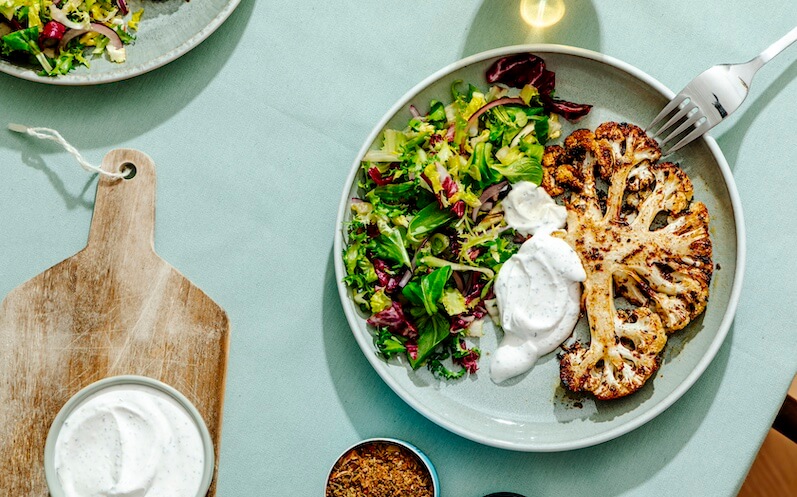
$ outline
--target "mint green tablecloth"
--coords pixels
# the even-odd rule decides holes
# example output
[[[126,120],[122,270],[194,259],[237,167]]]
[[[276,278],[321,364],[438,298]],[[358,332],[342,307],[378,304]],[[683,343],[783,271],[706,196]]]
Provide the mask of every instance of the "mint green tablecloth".
[[[438,467],[445,497],[478,497],[490,491],[513,490],[536,496],[573,495],[735,495],[797,369],[797,310],[797,195],[797,124],[797,46],[773,61],[758,74],[746,106],[714,132],[733,170],[744,206],[748,237],[747,273],[736,320],[722,349],[704,375],[686,395],[658,418],[624,437],[588,449],[554,454],[517,453],[481,446],[439,428],[403,403],[372,370],[350,333],[338,300],[333,269],[332,237],[338,198],[353,158],[370,129],[397,98],[427,75],[460,57],[503,45],[541,41],[567,44],[603,52],[641,68],[675,90],[713,63],[746,61],[797,24],[797,4],[785,1],[569,0],[566,20],[544,33],[532,33],[518,20],[516,0],[439,0],[286,2],[245,0],[219,31],[183,58],[149,74],[122,83],[90,88],[61,88],[29,83],[0,73],[0,121],[58,128],[96,164],[113,147],[133,147],[151,154],[159,168],[156,250],[229,311],[232,337],[218,484],[218,496],[320,496],[328,469],[341,449],[365,437],[391,436],[410,440],[426,451]],[[80,170],[69,156],[53,146],[0,131],[0,295],[84,247],[91,214],[96,181]]]

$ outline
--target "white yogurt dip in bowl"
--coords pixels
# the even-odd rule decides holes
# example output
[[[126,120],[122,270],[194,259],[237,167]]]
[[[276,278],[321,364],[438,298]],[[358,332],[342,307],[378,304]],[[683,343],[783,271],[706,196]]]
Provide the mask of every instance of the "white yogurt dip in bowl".
[[[46,480],[52,497],[200,497],[206,495],[213,476],[214,451],[209,432],[200,414],[187,398],[173,388],[159,381],[144,376],[116,376],[103,379],[82,389],[65,404],[54,420],[47,437],[44,457]]]

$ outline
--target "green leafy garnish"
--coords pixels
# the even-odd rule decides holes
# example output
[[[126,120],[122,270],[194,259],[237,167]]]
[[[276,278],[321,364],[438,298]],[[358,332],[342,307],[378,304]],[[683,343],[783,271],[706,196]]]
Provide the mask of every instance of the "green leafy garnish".
[[[379,256],[402,264],[408,267],[412,265],[405,246],[403,237],[400,229],[396,228],[385,227],[381,230],[381,234],[374,241],[373,251]]]
[[[435,314],[420,319],[419,326],[419,336],[417,346],[417,356],[409,358],[410,365],[415,369],[422,365],[428,357],[440,343],[450,336],[448,320],[439,314]]]
[[[26,52],[32,55],[38,62],[46,73],[49,74],[53,72],[53,68],[49,60],[41,51],[38,44],[39,28],[36,26],[12,32],[0,38],[2,46],[2,55],[9,55],[15,51]]]
[[[444,225],[457,216],[449,210],[441,210],[435,203],[431,203],[418,212],[409,223],[408,232],[408,239],[413,242],[419,242],[439,227]]]
[[[374,340],[375,345],[380,354],[386,359],[389,359],[399,354],[406,352],[406,348],[401,340],[387,330],[383,329],[375,335]]]
[[[523,157],[519,158],[513,162],[506,166],[499,163],[492,164],[492,168],[512,183],[520,181],[529,181],[538,185],[542,182],[543,172],[541,164],[529,157]]]
[[[421,277],[416,281],[411,281],[403,288],[402,293],[405,297],[416,306],[423,306],[427,314],[431,315],[438,312],[438,303],[442,297],[445,286],[452,273],[451,267],[443,267]]]

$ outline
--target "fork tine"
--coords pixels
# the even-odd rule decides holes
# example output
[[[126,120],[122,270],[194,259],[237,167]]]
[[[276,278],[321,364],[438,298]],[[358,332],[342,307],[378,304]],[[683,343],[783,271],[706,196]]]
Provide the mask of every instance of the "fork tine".
[[[686,130],[697,122],[705,117],[699,110],[693,113],[690,117],[683,122],[680,126],[673,131],[665,138],[659,142],[661,146],[677,137]]]
[[[696,126],[692,131],[673,146],[666,151],[667,152],[662,152],[662,157],[669,155],[673,153],[686,145],[702,135],[709,130],[712,126],[709,126],[707,121],[703,121],[703,122]]]
[[[694,109],[698,109],[697,105],[690,101],[681,107],[678,112],[673,115],[667,123],[660,127],[654,136],[657,137],[664,133],[667,130],[671,128],[677,124],[682,120],[690,116],[690,114]]]
[[[683,103],[686,98],[683,94],[679,94],[670,101],[645,129],[646,132],[651,130],[654,126],[656,124],[662,120]]]

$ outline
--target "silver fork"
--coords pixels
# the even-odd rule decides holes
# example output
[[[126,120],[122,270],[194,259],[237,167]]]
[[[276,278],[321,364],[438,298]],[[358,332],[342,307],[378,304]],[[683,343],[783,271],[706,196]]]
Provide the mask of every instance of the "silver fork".
[[[673,153],[711,129],[740,107],[749,92],[749,87],[756,72],[765,64],[797,40],[797,26],[765,50],[759,55],[746,63],[715,65],[698,76],[685,86],[664,108],[646,129],[650,134],[655,126],[674,113],[652,136],[659,139],[666,131],[670,131],[660,143],[663,149],[665,144],[681,137],[679,141],[662,152],[663,157]]]

